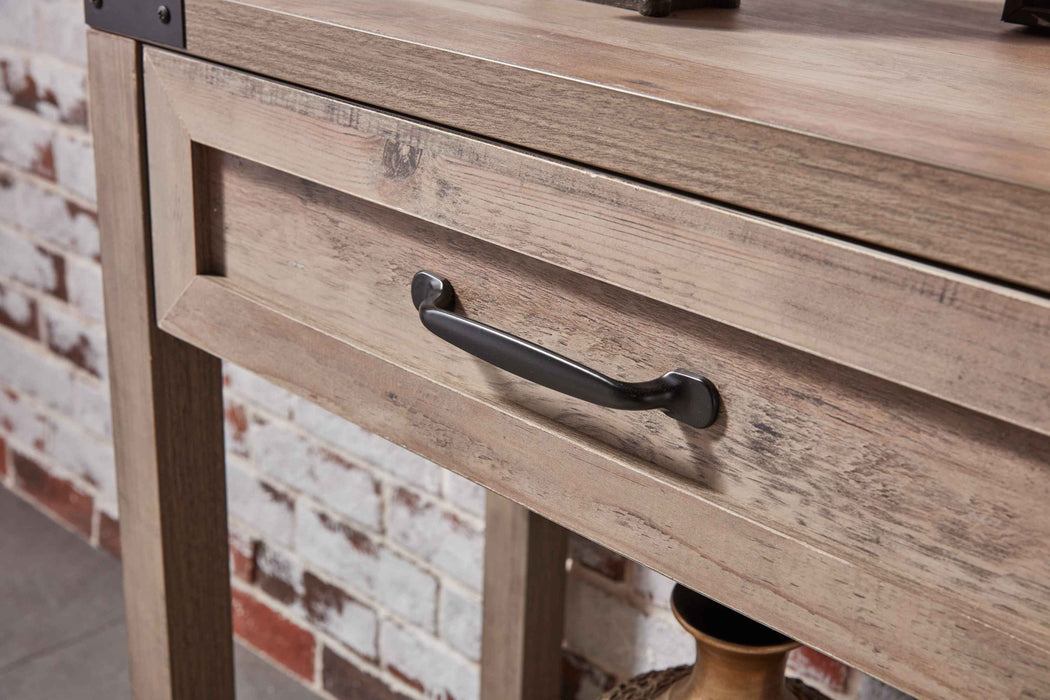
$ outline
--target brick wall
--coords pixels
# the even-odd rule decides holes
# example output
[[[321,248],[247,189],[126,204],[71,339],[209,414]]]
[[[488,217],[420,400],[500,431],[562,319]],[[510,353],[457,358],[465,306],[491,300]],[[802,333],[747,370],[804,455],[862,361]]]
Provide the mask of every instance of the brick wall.
[[[224,374],[234,627],[240,638],[324,697],[347,698],[478,697],[484,492],[478,487],[240,369],[227,364]],[[0,478],[5,486],[98,546],[119,556],[120,544],[110,420],[91,138],[87,129],[85,51],[80,0],[0,0]],[[565,697],[592,698],[619,678],[647,669],[692,661],[691,644],[667,609],[670,581],[580,538],[572,539],[565,657]],[[811,650],[794,654],[791,670],[837,698],[890,697],[886,688]]]

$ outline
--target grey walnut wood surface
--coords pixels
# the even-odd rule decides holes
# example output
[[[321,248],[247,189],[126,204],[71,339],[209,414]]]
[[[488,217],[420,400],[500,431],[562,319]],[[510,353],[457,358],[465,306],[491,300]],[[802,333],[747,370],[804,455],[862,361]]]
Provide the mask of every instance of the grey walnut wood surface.
[[[737,10],[700,10],[663,19],[646,19],[625,10],[570,0],[235,0],[186,0],[187,49],[190,53],[312,88],[645,180],[1035,289],[1050,291],[1050,132],[1044,127],[1050,101],[1045,76],[1050,66],[1050,47],[1044,38],[1000,22],[1001,0],[948,0],[934,4],[892,0],[849,4],[833,0],[752,0]]]
[[[186,0],[187,57],[137,44],[92,32],[91,79],[122,520],[134,529],[125,543],[133,685],[142,698],[226,697],[232,692],[217,355],[230,359],[493,490],[485,642],[485,695],[498,697],[496,675],[512,678],[515,698],[552,691],[533,683],[555,664],[565,526],[923,698],[1041,697],[1050,685],[1050,473],[1050,129],[1050,44],[997,23],[998,0],[946,0],[935,8],[894,0],[850,6],[827,0],[749,0],[739,12],[715,10],[650,21],[601,5],[565,0]],[[565,399],[473,360],[423,331],[407,294],[411,276],[428,268],[454,281],[464,313],[629,380],[680,367],[707,375],[720,388],[726,411],[709,431],[692,432],[658,415],[628,415]]]
[[[220,361],[215,357],[160,330],[156,324],[143,134],[145,126],[141,109],[141,48],[132,40],[92,31],[88,35],[93,135],[98,176],[99,215],[117,477],[131,681],[136,697],[157,700],[206,697],[233,697],[232,642],[227,542]]]
[[[585,244],[590,218],[621,212],[616,180],[595,174],[592,185],[554,190],[536,171],[558,174],[571,168],[464,138],[459,152],[441,142],[442,132],[222,68],[150,49],[145,62],[155,246],[162,252],[155,269],[160,326],[191,343],[238,362],[536,511],[910,691],[933,697],[976,696],[1006,686],[1021,695],[1047,683],[1046,510],[1047,437],[714,321],[686,303],[671,304],[609,284],[569,254],[530,247],[543,226],[528,227],[527,211],[569,240]],[[727,410],[713,430],[691,434],[657,416],[633,416],[571,402],[473,361],[423,331],[409,297],[410,279],[421,268],[436,270],[456,283],[464,312],[625,378],[642,378],[672,366],[690,368],[714,379]],[[1040,309],[1040,297],[958,277],[960,285]],[[891,311],[909,315],[930,291],[906,286]],[[933,276],[942,272],[871,252],[871,263]],[[880,290],[884,274],[844,279],[862,291]],[[481,184],[495,172],[517,186],[487,189]],[[689,224],[680,222],[662,235],[689,240]],[[977,323],[1011,322],[983,310],[974,316]],[[631,231],[649,229],[632,221],[618,244],[632,246]],[[736,214],[705,208],[713,223]],[[577,206],[557,209],[561,197],[572,197]],[[812,239],[834,253],[843,244]],[[767,268],[798,269],[774,258]],[[967,345],[988,334],[962,334]],[[878,291],[869,304],[886,304]]]
[[[1050,321],[1050,300],[937,269],[637,184],[327,98],[215,66],[157,52],[157,100],[166,100],[193,142],[244,155],[283,171],[306,174],[314,181],[555,264],[1007,420],[1050,435]],[[165,309],[186,283],[182,275],[158,298]],[[237,129],[226,126],[229,114],[236,114]],[[175,221],[178,211],[165,212],[164,221]],[[196,264],[185,250],[187,268]],[[296,129],[282,128],[291,119]]]

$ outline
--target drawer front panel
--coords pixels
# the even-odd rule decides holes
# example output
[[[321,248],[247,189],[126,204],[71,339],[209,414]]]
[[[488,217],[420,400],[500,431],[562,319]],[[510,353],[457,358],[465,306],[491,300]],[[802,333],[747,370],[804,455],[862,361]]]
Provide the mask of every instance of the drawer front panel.
[[[580,438],[682,477],[715,502],[836,555],[915,579],[972,604],[1014,610],[1012,624],[1040,634],[1050,615],[1050,560],[1045,556],[1050,530],[1045,504],[1050,500],[1049,439],[691,314],[235,156],[209,151],[203,160],[209,200],[216,203],[205,226],[223,252],[219,273],[232,288],[363,350],[489,403],[575,431]],[[697,431],[658,412],[634,413],[597,407],[514,377],[438,339],[422,326],[409,294],[412,277],[420,268],[435,271],[453,282],[464,315],[523,337],[617,378],[640,382],[679,367],[708,377],[717,385],[724,407],[720,420],[710,429]],[[988,609],[986,619],[991,623],[1005,614]]]
[[[180,123],[196,142],[231,152],[603,281],[1050,435],[1050,303],[1046,299],[980,281],[595,172],[352,105],[173,54],[149,52],[147,70],[153,70],[159,99],[170,101]],[[181,288],[159,292],[164,307]]]
[[[914,692],[941,697],[977,696],[1006,681],[1020,695],[1050,681],[1043,648],[1050,646],[1050,563],[1047,559],[1050,438],[735,327],[692,309],[675,275],[704,266],[687,255],[692,228],[683,219],[674,230],[688,263],[662,282],[667,297],[637,292],[664,273],[657,260],[643,261],[613,285],[592,263],[586,244],[575,250],[570,235],[556,251],[518,227],[525,206],[563,232],[627,214],[605,190],[586,190],[574,218],[529,188],[534,169],[564,167],[520,154],[515,212],[502,219],[508,200],[469,186],[488,173],[478,162],[494,145],[470,141],[457,160],[477,168],[451,167],[399,131],[409,123],[179,57],[148,52],[147,98],[158,310],[162,328],[260,372],[366,426],[592,537]],[[623,380],[645,380],[678,367],[708,376],[720,389],[725,411],[709,430],[695,430],[657,413],[622,413],[570,399],[501,372],[440,341],[421,326],[409,294],[412,276],[422,268],[448,277],[456,287],[463,314],[522,336]],[[171,96],[172,85],[192,84],[193,94],[222,93],[233,80],[243,108],[205,118]],[[960,280],[954,292],[1026,311],[1041,308],[1037,300]],[[321,154],[360,137],[365,118],[403,135],[366,138],[340,173]],[[434,182],[457,204],[451,215],[415,176],[429,160]],[[879,274],[904,270],[930,282],[933,272],[871,253]],[[768,258],[749,265],[742,248],[726,248],[726,260],[740,254],[739,266],[789,276]],[[243,115],[259,106],[267,132],[247,142]],[[606,247],[637,250],[625,229],[609,235]],[[318,126],[314,114],[328,115],[314,145],[293,136]],[[747,219],[740,241],[769,225]],[[705,216],[730,214],[681,199]],[[860,255],[846,246],[812,239],[811,243]],[[479,236],[474,226],[483,220],[497,233]]]

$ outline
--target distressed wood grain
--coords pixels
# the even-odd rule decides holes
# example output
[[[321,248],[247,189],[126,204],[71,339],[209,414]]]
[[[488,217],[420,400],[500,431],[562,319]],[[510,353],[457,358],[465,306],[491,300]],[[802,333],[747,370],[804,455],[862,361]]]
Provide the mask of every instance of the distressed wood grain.
[[[591,171],[452,133],[158,50],[148,54],[153,90],[172,103],[157,119],[174,119],[190,136],[175,141],[163,158],[189,158],[188,138],[268,165],[729,324],[1050,435],[1050,300],[727,210]],[[188,192],[191,177],[186,167],[171,170],[182,180],[161,185]],[[172,263],[185,257],[188,270],[194,254],[188,248],[172,252]],[[180,291],[189,279],[182,272],[169,285]],[[178,220],[173,211],[157,221],[161,227]],[[186,194],[164,200],[182,207]],[[161,295],[162,309],[173,299],[174,292]]]
[[[195,345],[240,364],[364,427],[435,461],[564,526],[919,697],[948,699],[1001,697],[1040,698],[1050,681],[1050,655],[1045,647],[1025,641],[1015,628],[1006,631],[975,618],[971,607],[912,582],[862,566],[730,510],[702,485],[662,470],[521,406],[484,401],[405,369],[296,318],[291,310],[275,308],[218,277],[198,277],[162,323],[167,330]]]
[[[92,31],[88,35],[91,116],[98,183],[98,200],[124,581],[132,688],[135,698],[155,700],[232,699],[234,695],[220,365],[218,359],[158,329],[154,312],[152,253],[150,244],[141,89],[140,47],[133,40]]]
[[[916,360],[957,361],[1007,335],[1002,356],[970,355],[1043,381],[1042,361],[1016,338],[1041,338],[1044,299],[152,49],[147,56],[148,89],[166,92],[167,99],[146,102],[157,153],[178,153],[178,158],[151,160],[159,181],[191,185],[153,188],[154,210],[170,212],[153,230],[157,249],[186,262],[156,266],[161,288],[175,290],[162,309],[162,327],[189,342],[257,371],[565,526],[922,697],[1037,697],[1050,681],[1050,438],[959,405],[962,385],[943,384],[902,362],[886,370],[887,380],[787,345],[779,320],[747,296],[772,289],[788,302],[808,309],[807,328],[830,339],[821,354],[854,353],[869,345],[911,343]],[[624,414],[572,401],[492,369],[430,336],[418,323],[408,283],[420,268],[446,275],[456,286],[464,312],[628,380],[642,380],[681,366],[708,376],[720,388],[726,411],[711,431],[692,431],[660,415]],[[852,337],[847,312],[899,317],[887,330],[909,329],[901,342],[894,334]],[[696,271],[710,257],[718,287],[734,299],[728,310],[702,305],[692,286],[707,284]],[[1010,403],[996,413],[1016,419],[1037,403]],[[930,395],[953,385],[955,404]],[[926,393],[901,385],[920,375]],[[153,125],[153,109],[173,111]],[[624,255],[643,253],[629,270]]]
[[[1050,99],[1044,78],[1050,68],[1050,48],[1042,38],[998,22],[999,0],[947,0],[931,5],[889,0],[845,7],[834,0],[753,0],[737,10],[699,11],[648,21],[621,10],[568,0],[361,0],[187,0],[187,50],[199,56],[424,119],[592,165],[1041,290],[1050,292],[1050,132],[1045,128]]]
[[[891,571],[966,601],[977,619],[1027,630],[1050,647],[1050,560],[1045,556],[1050,520],[1045,504],[1050,496],[1050,440],[782,346],[262,166],[213,151],[208,170],[213,201],[222,200],[209,225],[224,245],[226,283],[375,355],[497,405],[510,405],[569,427],[611,448],[690,479],[724,506],[872,570]],[[642,381],[680,367],[709,377],[720,390],[725,413],[713,429],[698,432],[657,413],[636,414],[589,406],[492,368],[425,332],[409,299],[409,283],[417,269],[429,269],[451,279],[465,314],[526,338],[619,378]]]
[[[486,498],[484,585],[481,670],[481,697],[487,700],[528,700],[560,697],[561,688],[562,642],[564,638],[564,625],[567,531],[555,523],[498,494],[489,491]]]

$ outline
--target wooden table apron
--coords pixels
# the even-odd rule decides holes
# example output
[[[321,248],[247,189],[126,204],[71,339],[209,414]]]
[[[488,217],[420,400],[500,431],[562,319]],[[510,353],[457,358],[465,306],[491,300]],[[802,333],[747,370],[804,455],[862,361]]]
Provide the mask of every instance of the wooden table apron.
[[[557,423],[506,408],[353,345],[289,309],[214,274],[198,197],[207,190],[210,128],[160,104],[171,95],[158,87],[147,95],[140,43],[90,30],[88,50],[132,680],[138,698],[233,697],[220,360],[225,356],[488,487],[482,679],[483,698],[553,698],[559,683],[566,527],[604,544],[921,697],[1038,697],[1050,687],[1050,661],[1043,618],[1003,609],[1018,634],[941,596],[925,596],[914,578],[871,570],[735,513],[676,474],[662,473],[631,454],[619,455]],[[638,82],[629,89],[588,61],[573,62],[571,81],[545,72],[543,55],[505,53],[537,28],[530,17],[511,27],[480,3],[436,3],[433,18],[445,34],[433,47],[406,28],[406,42],[383,35],[398,23],[379,0],[364,0],[351,28],[343,9],[327,0],[284,0],[280,13],[269,1],[189,0],[186,50],[200,56],[568,158],[676,189],[650,217],[648,184],[607,181],[613,218],[640,217],[625,227],[659,231],[695,214],[719,226],[726,216],[719,207],[699,208],[693,193],[734,204],[739,227],[722,242],[742,259],[769,251],[794,221],[807,225],[780,264],[841,267],[843,289],[858,270],[869,276],[887,313],[927,296],[960,295],[948,317],[931,305],[928,318],[994,341],[997,328],[1026,339],[1022,346],[971,347],[964,334],[938,346],[987,382],[1001,375],[1010,389],[992,400],[917,361],[926,342],[922,324],[892,340],[900,351],[877,356],[844,342],[810,347],[822,327],[844,337],[851,328],[847,313],[802,313],[795,336],[770,313],[738,322],[739,308],[685,295],[682,283],[632,278],[596,243],[581,260],[558,250],[557,232],[503,240],[468,210],[449,210],[442,224],[490,243],[730,325],[917,390],[914,406],[933,396],[955,405],[936,409],[983,434],[1011,435],[1019,453],[1045,454],[1050,419],[1045,391],[1046,358],[1037,351],[1048,335],[1050,180],[1033,165],[1050,144],[1033,130],[1030,153],[992,129],[978,128],[989,157],[957,152],[973,130],[950,124],[939,137],[946,160],[909,137],[905,155],[878,152],[891,138],[832,91],[807,93],[860,124],[862,147],[804,133],[806,114],[793,114],[795,130],[732,118],[688,101],[681,63],[665,79],[646,85],[631,57],[663,55],[649,24],[624,30],[643,44],[620,55],[585,41],[585,55],[609,60]],[[492,143],[408,122],[402,128],[436,149],[457,149],[488,177],[532,173],[529,186],[554,188],[550,205],[566,216],[589,205],[588,171],[508,148],[491,161]],[[566,3],[540,35],[554,55],[590,35],[573,22],[604,16],[595,7]],[[965,62],[977,71],[1025,47],[1041,62],[1048,53],[1014,40],[997,55],[983,36]],[[278,31],[331,49],[304,59],[293,40],[262,52],[230,37],[266,37]],[[277,105],[292,89],[247,76],[239,89]],[[338,167],[339,154],[317,153],[337,191],[364,173]],[[739,88],[740,112],[756,119],[762,115],[755,72]],[[571,104],[590,103],[604,126],[585,141]],[[381,184],[365,195],[372,202],[426,218]],[[182,226],[192,245],[157,252],[151,236]],[[823,230],[848,236],[880,249],[836,243],[834,266],[822,257]],[[443,89],[485,95],[468,109],[433,88],[433,66],[440,66]],[[252,323],[266,347],[249,347],[222,330],[240,322]],[[289,153],[267,166],[309,179],[310,170]],[[467,56],[502,31],[514,36],[484,60]],[[303,93],[300,117],[329,100],[328,116],[340,114],[340,102]],[[655,126],[638,144],[618,125],[645,118]],[[767,11],[745,20],[772,37],[780,28]],[[520,118],[545,99],[556,102],[542,119]],[[150,212],[150,185],[168,193],[153,200],[175,208]],[[906,126],[921,135],[937,106]],[[179,63],[146,48],[172,76]],[[545,475],[526,467],[547,459],[559,469]],[[469,28],[455,21],[465,7],[478,14]],[[232,156],[253,155],[233,138],[227,145]],[[682,131],[673,148],[652,136]],[[350,365],[369,380],[362,384],[340,371]],[[492,5],[510,12],[516,0],[496,0]],[[1032,494],[1046,488],[1033,470]],[[774,212],[769,221],[741,209]],[[144,105],[152,110],[148,143]],[[716,273],[733,281],[734,265]],[[709,162],[726,163],[715,178]],[[703,140],[683,131],[705,128]],[[1028,84],[1019,74],[1010,89]]]

